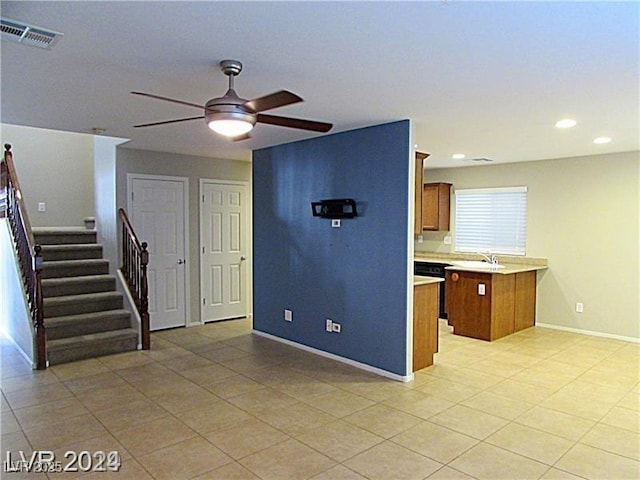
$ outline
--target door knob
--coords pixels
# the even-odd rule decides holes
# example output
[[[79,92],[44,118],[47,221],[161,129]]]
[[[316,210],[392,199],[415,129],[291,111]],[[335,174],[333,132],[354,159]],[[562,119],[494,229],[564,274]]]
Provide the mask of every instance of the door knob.
[[[184,259],[178,259],[178,264],[180,265],[186,263]]]
[[[245,261],[247,258],[245,256],[241,256],[240,259],[241,261]]]

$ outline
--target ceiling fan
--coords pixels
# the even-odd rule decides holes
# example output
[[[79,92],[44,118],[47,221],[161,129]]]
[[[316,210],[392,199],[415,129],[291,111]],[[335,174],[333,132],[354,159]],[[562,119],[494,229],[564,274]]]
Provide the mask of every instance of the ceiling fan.
[[[221,71],[229,77],[229,87],[224,96],[209,100],[204,106],[179,100],[142,92],[134,91],[130,93],[134,94],[198,108],[204,110],[204,115],[136,125],[135,128],[147,127],[203,119],[213,131],[236,140],[243,140],[249,138],[249,133],[256,123],[260,123],[319,132],[328,132],[334,125],[322,122],[279,116],[265,114],[261,112],[301,102],[302,98],[288,91],[283,90],[251,100],[240,98],[234,90],[234,79],[242,70],[241,62],[234,60],[224,60],[220,62]]]

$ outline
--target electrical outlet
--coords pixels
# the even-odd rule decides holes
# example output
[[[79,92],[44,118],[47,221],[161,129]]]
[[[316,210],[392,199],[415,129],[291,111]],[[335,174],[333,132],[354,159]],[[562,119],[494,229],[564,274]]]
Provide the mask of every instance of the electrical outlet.
[[[577,302],[575,308],[577,313],[583,313],[584,311],[584,304],[581,302]]]
[[[332,332],[333,330],[333,324],[332,320],[328,319],[326,319],[326,326],[325,328],[327,332]]]
[[[480,296],[486,295],[486,285],[482,283],[478,284],[478,295],[482,295]]]
[[[284,312],[284,320],[290,322],[292,321],[292,311],[288,309],[285,309]]]
[[[336,333],[340,333],[341,331],[341,324],[337,323],[333,322],[335,323],[332,323],[332,331]]]
[[[453,244],[452,243],[452,237],[448,235],[444,237],[444,244],[449,245]]]
[[[423,235],[418,235],[417,238],[417,243],[423,243],[424,239]]]
[[[38,211],[41,212],[45,212],[46,210],[46,206],[45,202],[39,202],[38,205]]]

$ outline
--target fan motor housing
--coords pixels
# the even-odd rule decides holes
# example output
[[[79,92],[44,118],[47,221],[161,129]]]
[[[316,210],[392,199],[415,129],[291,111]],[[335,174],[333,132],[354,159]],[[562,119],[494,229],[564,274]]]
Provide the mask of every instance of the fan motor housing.
[[[253,112],[249,111],[244,105],[246,100],[239,98],[234,92],[230,96],[230,91],[223,97],[215,98],[208,101],[205,106],[205,119],[208,124],[214,120],[224,119],[227,120],[238,120],[247,122],[255,125],[258,116]]]

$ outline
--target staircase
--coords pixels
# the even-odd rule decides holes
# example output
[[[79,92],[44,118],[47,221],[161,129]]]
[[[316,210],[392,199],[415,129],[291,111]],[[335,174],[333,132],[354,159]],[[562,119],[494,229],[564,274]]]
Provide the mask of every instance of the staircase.
[[[44,320],[46,329],[48,361],[51,365],[127,351],[136,350],[138,342],[138,332],[131,327],[130,311],[123,309],[123,295],[116,291],[116,278],[109,274],[109,261],[102,258],[102,247],[96,243],[96,231],[79,228],[33,228],[35,242],[42,246],[43,267],[42,272],[42,288],[44,300]]]

